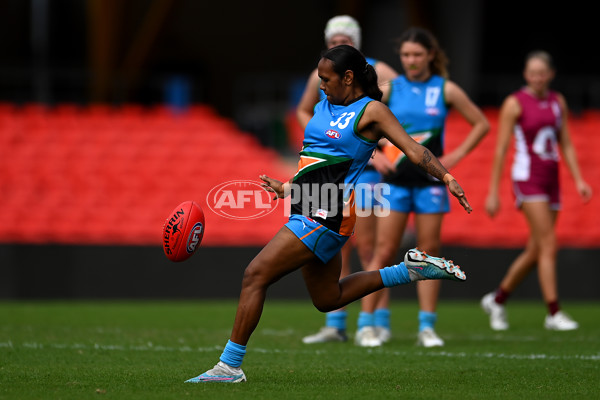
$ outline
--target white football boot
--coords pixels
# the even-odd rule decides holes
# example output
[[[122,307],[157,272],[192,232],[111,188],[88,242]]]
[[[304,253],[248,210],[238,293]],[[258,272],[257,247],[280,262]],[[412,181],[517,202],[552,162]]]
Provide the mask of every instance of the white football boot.
[[[431,279],[446,279],[458,281],[463,281],[467,280],[465,272],[461,270],[459,266],[455,265],[452,261],[437,257],[431,256],[415,248],[409,250],[405,255],[404,262],[409,274],[411,281]]]
[[[355,344],[361,347],[378,347],[382,345],[382,341],[380,339],[377,335],[374,327],[370,326],[365,326],[357,331],[355,337]]]
[[[375,327],[375,331],[376,335],[380,340],[382,343],[386,343],[390,341],[391,339],[391,330],[388,328],[381,326],[377,326],[379,327]]]
[[[240,367],[233,367],[219,360],[215,367],[196,377],[186,380],[185,383],[219,382],[224,383],[237,383],[246,381],[246,376]]]
[[[428,348],[433,347],[440,347],[444,346],[444,342],[436,333],[432,328],[426,328],[419,332],[418,336],[418,340],[417,344],[424,347]]]
[[[545,319],[544,326],[547,330],[564,331],[574,330],[578,329],[579,325],[576,321],[573,320],[567,315],[561,311],[557,311],[554,315],[547,315]]]
[[[499,331],[503,331],[509,329],[505,307],[501,304],[496,303],[495,298],[495,294],[496,293],[492,292],[487,294],[482,298],[481,302],[481,306],[486,313],[490,315],[490,326],[492,330]]]
[[[334,327],[324,326],[315,334],[307,336],[302,339],[303,343],[308,344],[318,343],[333,342],[343,342],[347,341],[347,337],[344,331]]]

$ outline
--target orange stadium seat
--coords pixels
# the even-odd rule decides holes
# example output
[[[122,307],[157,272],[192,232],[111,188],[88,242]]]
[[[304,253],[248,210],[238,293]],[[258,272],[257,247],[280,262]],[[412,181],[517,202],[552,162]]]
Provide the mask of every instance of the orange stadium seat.
[[[209,105],[193,105],[186,112],[175,114],[166,106],[144,107],[133,103],[116,107],[99,104],[84,106],[65,104],[49,107],[37,104],[19,106],[0,102],[0,194],[3,206],[0,210],[0,241],[7,243],[121,244],[138,245],[160,244],[160,234],[163,222],[173,207],[185,200],[194,199],[205,209],[207,226],[203,244],[208,246],[261,245],[266,243],[285,221],[281,208],[257,221],[229,219],[211,212],[205,196],[217,185],[232,180],[257,180],[260,174],[265,173],[283,181],[291,177],[296,169],[273,150],[263,147],[256,137],[238,129],[233,121],[222,117]],[[469,216],[454,203],[444,225],[442,235],[444,243],[469,246],[496,247],[522,246],[527,238],[527,227],[523,217],[514,208],[506,166],[502,183],[502,211],[494,220],[485,215],[484,205],[495,142],[497,110],[489,108],[486,112],[493,129],[476,150],[452,171],[466,190],[474,210]],[[593,247],[600,243],[600,225],[597,214],[600,191],[600,165],[596,155],[600,149],[600,112],[590,111],[571,121],[571,132],[586,179],[593,185],[596,195],[590,204],[582,205],[566,169],[562,167],[563,193],[563,210],[557,228],[561,244]],[[448,119],[447,148],[452,149],[468,134],[469,126],[452,112]],[[299,135],[297,126],[293,126],[295,136]]]

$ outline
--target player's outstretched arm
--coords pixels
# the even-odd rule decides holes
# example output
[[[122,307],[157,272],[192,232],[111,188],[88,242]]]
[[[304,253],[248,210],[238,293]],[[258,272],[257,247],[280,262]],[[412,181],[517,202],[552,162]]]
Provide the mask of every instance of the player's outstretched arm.
[[[380,131],[386,138],[405,153],[409,160],[420,167],[428,173],[445,183],[448,187],[451,194],[457,198],[459,202],[468,213],[472,211],[471,207],[462,188],[458,183],[433,154],[426,148],[418,143],[408,135],[391,111],[384,104],[377,102],[369,103],[369,114],[365,122],[372,122],[376,129]]]

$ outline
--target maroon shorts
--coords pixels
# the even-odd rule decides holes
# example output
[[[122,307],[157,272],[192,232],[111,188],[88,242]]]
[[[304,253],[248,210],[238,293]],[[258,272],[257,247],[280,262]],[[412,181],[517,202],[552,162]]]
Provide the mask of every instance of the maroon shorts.
[[[548,202],[552,210],[560,210],[561,205],[560,200],[560,191],[558,179],[553,181],[544,183],[528,181],[513,181],[513,192],[515,196],[515,203],[518,208],[521,208],[522,203],[527,202],[535,202],[544,201]]]

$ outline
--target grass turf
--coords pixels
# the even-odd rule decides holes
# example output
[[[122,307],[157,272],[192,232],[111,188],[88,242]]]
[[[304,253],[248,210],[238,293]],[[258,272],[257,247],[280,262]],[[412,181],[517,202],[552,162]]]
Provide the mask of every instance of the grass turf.
[[[184,380],[212,368],[229,336],[237,304],[233,301],[95,302],[0,302],[0,399],[180,399],[184,398],[305,399],[359,398],[380,399],[396,398],[417,399],[597,399],[600,389],[600,303],[564,302],[565,310],[580,322],[581,329],[571,332],[548,332],[542,327],[545,310],[540,302],[511,302],[508,307],[511,330],[499,334],[489,329],[487,317],[476,302],[441,302],[437,332],[447,341],[444,348],[424,349],[415,346],[417,304],[412,301],[396,301],[391,304],[393,341],[377,349],[359,348],[350,342],[304,345],[300,338],[316,331],[325,320],[308,302],[288,302],[268,300],[260,323],[250,342],[243,367],[249,381],[241,384],[183,384]],[[348,331],[354,333],[359,304],[349,306]]]

